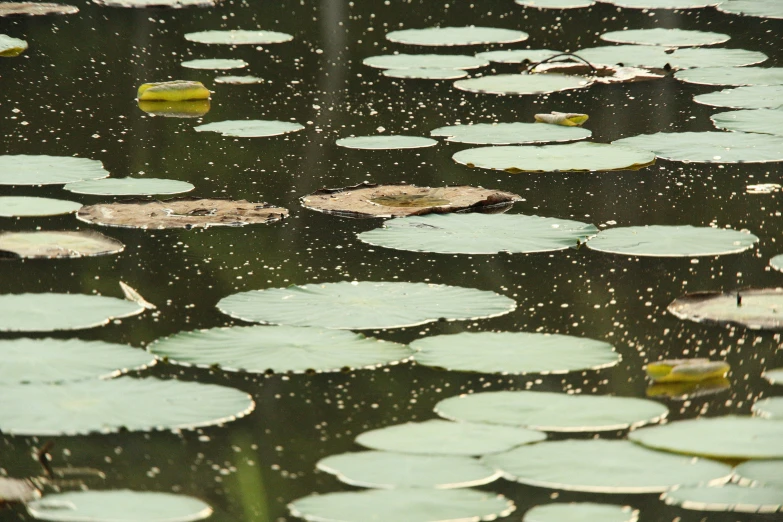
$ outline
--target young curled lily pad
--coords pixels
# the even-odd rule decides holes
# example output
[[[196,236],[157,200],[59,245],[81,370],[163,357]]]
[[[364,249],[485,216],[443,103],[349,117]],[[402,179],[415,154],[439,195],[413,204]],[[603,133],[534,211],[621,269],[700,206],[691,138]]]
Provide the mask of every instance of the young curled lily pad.
[[[771,419],[779,421],[783,419],[783,397],[772,397],[759,400],[753,405],[752,410],[757,416],[767,419]]]
[[[556,503],[535,506],[524,514],[522,522],[562,522],[566,521],[581,522],[637,522],[639,511],[626,506],[591,503]]]
[[[301,125],[294,122],[290,122],[267,120],[224,120],[226,121],[215,122],[194,127],[197,132],[217,132],[224,136],[231,137],[270,137],[299,131],[305,128]]]
[[[783,110],[762,109],[731,111],[718,113],[711,116],[712,121],[717,128],[734,131],[760,133],[777,135],[783,137]]]
[[[0,196],[0,217],[20,217],[43,216],[48,216],[75,213],[83,204],[71,201],[48,198],[15,196]]]
[[[20,258],[42,258],[47,259],[70,258],[115,254],[123,251],[125,246],[117,240],[94,231],[35,231],[31,232],[0,232],[0,254],[11,255]]]
[[[275,222],[288,216],[287,209],[272,206],[266,203],[251,203],[244,200],[235,201],[218,199],[194,199],[180,198],[163,201],[146,201],[103,204],[82,207],[76,215],[79,220],[89,223],[107,226],[148,229],[192,228],[201,227],[206,228],[214,226],[241,226],[252,224]]]
[[[665,226],[653,225],[651,226],[610,228],[601,231],[586,244],[588,248],[599,251],[632,256],[677,257],[714,256],[741,252],[753,247],[759,240],[757,236],[745,232],[708,227],[678,226]]]
[[[783,384],[783,368],[778,368],[774,369],[767,370],[761,375],[766,379],[772,384],[779,385]]]
[[[744,289],[726,293],[718,292],[697,292],[688,294],[675,300],[668,306],[667,310],[678,318],[702,323],[730,326],[738,325],[757,330],[783,330],[783,288],[766,288],[764,289]]]
[[[167,195],[187,192],[196,188],[192,184],[178,180],[151,178],[139,178],[127,177],[125,178],[106,178],[101,180],[85,181],[67,184],[63,188],[71,192],[79,194],[120,196],[127,195]]]
[[[0,57],[15,57],[19,55],[27,49],[28,45],[26,41],[8,36],[0,33]]]
[[[677,71],[673,76],[678,80],[688,83],[707,85],[731,85],[735,86],[774,85],[783,85],[783,67],[770,67],[766,68],[756,67],[705,67]]]
[[[183,61],[180,65],[187,68],[195,69],[218,70],[227,70],[247,67],[249,64],[243,60],[239,59],[195,59],[193,60]]]
[[[209,30],[206,31],[187,33],[184,36],[186,40],[193,42],[208,44],[247,45],[263,45],[287,42],[293,40],[293,36],[286,33],[264,30]]]
[[[528,39],[529,35],[525,32],[507,29],[473,26],[464,27],[433,27],[421,29],[406,29],[387,33],[386,38],[391,42],[415,45],[430,46],[450,46],[521,42]]]
[[[783,108],[783,85],[754,85],[733,88],[699,95],[694,97],[695,102],[710,106],[740,109],[776,109]]]
[[[565,113],[554,111],[548,114],[541,113],[533,115],[536,122],[559,126],[568,128],[581,127],[589,118],[588,114],[576,113]]]
[[[730,39],[729,35],[719,33],[678,29],[651,28],[633,30],[613,31],[602,34],[600,38],[606,41],[617,43],[628,44],[662,46],[670,48],[712,45],[726,42]]]
[[[657,157],[674,161],[702,163],[759,163],[783,161],[783,137],[751,133],[708,131],[704,132],[661,132],[653,134],[634,136],[617,140],[612,144],[653,151]]]
[[[465,55],[421,54],[394,54],[392,55],[381,55],[365,58],[362,63],[371,67],[385,69],[435,68],[442,69],[471,69],[483,67],[489,64],[487,60],[477,57]]]
[[[428,138],[416,136],[392,135],[382,135],[378,136],[358,136],[339,139],[335,142],[337,146],[353,149],[374,150],[407,149],[431,147],[437,145],[438,141]]]
[[[511,74],[491,75],[475,78],[459,80],[453,84],[456,89],[474,93],[509,95],[529,95],[544,94],[587,87],[592,81],[581,76],[570,76],[562,74],[550,73],[552,74]]]
[[[453,80],[463,78],[469,75],[466,70],[458,69],[429,68],[410,68],[406,69],[383,69],[382,75],[390,78],[409,79],[436,80]]]
[[[653,381],[659,383],[670,382],[698,382],[713,379],[724,378],[730,369],[730,365],[723,361],[712,361],[702,358],[696,358],[692,359],[673,359],[657,361],[653,363],[649,363],[645,368],[646,375]]]
[[[508,123],[454,125],[437,128],[431,131],[431,136],[440,137],[446,137],[449,142],[488,145],[509,145],[533,143],[563,142],[580,140],[592,136],[590,130],[565,126],[544,126],[533,123],[512,122]]]
[[[766,486],[750,487],[744,487],[733,484],[727,484],[719,487],[699,486],[684,486],[663,493],[661,499],[668,505],[674,505],[683,509],[704,512],[770,513],[775,513],[783,510],[783,488]]]
[[[211,107],[210,100],[205,99],[203,100],[194,100],[174,102],[164,101],[138,101],[138,105],[139,109],[153,116],[171,117],[180,118],[198,118],[203,116],[208,113]]]
[[[717,6],[717,10],[727,13],[754,17],[776,19],[783,19],[783,4],[775,0],[722,0]]]
[[[148,83],[143,84],[138,88],[137,99],[145,101],[164,101],[175,102],[193,100],[200,100],[209,99],[211,93],[201,82],[193,81],[176,80],[164,82]]]
[[[104,169],[101,161],[82,158],[58,156],[36,155],[0,155],[0,185],[40,185],[63,184],[86,180],[99,179],[109,177],[109,172]]]
[[[36,16],[54,14],[65,15],[78,13],[80,9],[71,5],[54,3],[22,2],[0,2],[0,17],[13,16]]]

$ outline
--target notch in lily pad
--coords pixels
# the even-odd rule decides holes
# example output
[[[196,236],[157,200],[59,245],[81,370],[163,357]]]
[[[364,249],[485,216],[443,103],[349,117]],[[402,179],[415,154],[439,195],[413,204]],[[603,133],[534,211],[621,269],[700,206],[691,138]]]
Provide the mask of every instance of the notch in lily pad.
[[[676,317],[702,323],[729,327],[734,326],[741,326],[755,330],[783,330],[783,288],[765,288],[763,289],[742,289],[730,292],[716,292],[707,291],[691,293],[676,299],[666,309]]]
[[[17,258],[44,259],[77,258],[121,253],[126,246],[120,241],[97,232],[89,231],[43,231],[21,232],[0,232],[0,257],[8,256]]]
[[[148,83],[142,84],[138,89],[137,96],[137,100],[142,101],[161,101],[176,102],[198,100],[205,100],[210,98],[211,93],[201,82],[195,81],[176,80],[174,81]]]

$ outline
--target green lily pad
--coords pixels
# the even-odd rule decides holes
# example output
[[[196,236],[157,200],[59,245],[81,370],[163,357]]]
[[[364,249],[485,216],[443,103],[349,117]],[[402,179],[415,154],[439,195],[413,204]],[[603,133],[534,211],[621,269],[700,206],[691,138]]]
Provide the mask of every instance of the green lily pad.
[[[763,18],[783,19],[783,4],[775,0],[722,0],[717,6],[718,10],[726,13]]]
[[[783,137],[751,133],[707,131],[708,132],[661,132],[653,134],[634,136],[617,140],[612,144],[652,151],[660,158],[676,161],[703,163],[759,163],[783,161]]]
[[[469,75],[466,70],[458,69],[426,68],[409,68],[407,69],[386,69],[382,71],[382,75],[390,78],[409,79],[438,80],[453,80],[463,78]]]
[[[316,465],[317,469],[337,476],[339,481],[356,486],[388,489],[403,488],[419,488],[452,489],[471,487],[487,484],[500,478],[500,473],[485,466],[475,459],[462,456],[434,455],[420,455],[379,451],[363,451],[346,453],[330,456],[320,460]]]
[[[383,135],[379,136],[361,136],[338,139],[335,143],[341,147],[355,149],[374,150],[401,149],[422,148],[437,145],[437,141],[429,138],[414,136],[392,135]]]
[[[661,499],[668,505],[675,505],[683,509],[701,511],[752,513],[775,513],[783,510],[783,488],[769,487],[744,487],[733,484],[727,484],[720,487],[698,486],[689,486],[677,488],[663,493]]]
[[[717,5],[721,0],[600,0],[623,8],[646,9],[690,9],[707,7]]]
[[[605,33],[599,37],[603,40],[616,43],[673,47],[684,47],[712,45],[726,42],[730,39],[729,35],[711,32],[676,29],[653,28],[635,30],[613,31]]]
[[[366,522],[370,520],[377,522],[448,522],[490,520],[510,514],[515,508],[514,503],[501,495],[468,489],[437,490],[408,488],[391,490],[373,490],[358,492],[342,492],[312,495],[298,499],[288,505],[291,514],[309,521],[332,522]]]
[[[663,453],[646,449],[624,440],[566,440],[540,443],[516,448],[506,452],[483,457],[482,461],[491,467],[502,470],[505,478],[533,486],[572,491],[618,494],[634,494],[662,492],[678,485],[725,482],[731,476],[731,466],[713,461]]]
[[[215,5],[221,0],[93,0],[94,3],[111,7],[132,8],[173,8],[196,7],[210,7]]]
[[[176,180],[166,179],[125,177],[127,178],[108,178],[100,180],[88,181],[67,184],[63,188],[68,191],[81,194],[120,196],[127,195],[163,195],[187,192],[196,188],[192,184]]]
[[[305,129],[302,125],[292,122],[265,120],[224,120],[226,121],[215,122],[194,127],[197,132],[217,132],[224,136],[231,137],[267,137],[280,135],[299,131]]]
[[[27,332],[47,332],[61,330],[73,330],[103,326],[116,319],[137,315],[143,312],[145,308],[131,301],[96,295],[49,293],[27,293],[23,294],[0,294],[0,331]]]
[[[704,85],[761,86],[770,85],[783,85],[783,67],[771,67],[767,68],[755,67],[708,67],[704,68],[697,68],[678,71],[674,74],[675,78],[683,82]]]
[[[634,510],[627,506],[591,503],[557,503],[536,506],[525,513],[522,522],[562,522],[566,521],[577,522],[638,522],[638,510]]]
[[[43,498],[27,505],[28,513],[36,519],[59,522],[89,522],[93,521],[134,522],[141,520],[148,522],[186,522],[200,520],[210,517],[213,511],[209,505],[193,497],[168,493],[144,491],[118,490],[106,490],[104,491],[76,491],[53,494],[48,494]]]
[[[461,143],[488,145],[506,145],[536,143],[563,142],[580,140],[591,136],[591,131],[580,127],[570,127],[555,125],[544,125],[533,123],[512,122],[512,123],[476,124],[444,126],[430,131],[430,136],[447,137],[447,141]]]
[[[122,430],[141,431],[191,429],[225,423],[246,415],[256,406],[248,394],[232,388],[209,384],[151,378],[136,379],[124,377],[119,379],[78,381],[55,384],[17,384],[0,386],[0,393],[7,397],[13,396],[16,400],[0,402],[0,431],[7,435],[30,435],[51,436],[117,432]]]
[[[692,48],[678,49],[673,52],[667,52],[666,47],[642,45],[613,45],[581,49],[576,52],[579,56],[593,64],[602,64],[611,65],[622,64],[626,66],[664,69],[667,64],[675,69],[684,69],[702,67],[734,67],[757,64],[766,60],[767,56],[761,52],[738,49],[718,48]]]
[[[215,78],[213,82],[220,84],[235,84],[239,85],[258,84],[264,83],[266,81],[262,78],[248,75],[244,76],[236,76],[229,75],[225,76],[220,76]]]
[[[655,154],[639,148],[598,143],[573,143],[571,144],[535,146],[498,146],[467,149],[456,153],[451,157],[455,162],[472,167],[506,171],[510,173],[535,172],[584,171],[637,170],[655,162]]]
[[[40,185],[63,184],[86,180],[100,179],[110,176],[100,161],[83,158],[39,155],[0,155],[0,185]]]
[[[562,53],[562,51],[545,49],[510,49],[506,50],[501,50],[489,51],[475,54],[477,58],[488,60],[495,63],[518,64],[528,62],[533,63],[537,63]]]
[[[11,16],[36,16],[54,14],[65,15],[78,13],[79,9],[75,6],[63,4],[51,3],[25,2],[0,2],[0,17]]]
[[[592,432],[631,429],[651,423],[659,422],[668,415],[668,408],[651,400],[627,397],[582,395],[571,395],[562,393],[529,391],[498,391],[494,392],[482,392],[452,397],[439,401],[435,407],[435,412],[444,418],[461,421],[526,427],[531,429],[554,432]]]
[[[465,55],[421,54],[395,54],[393,55],[381,55],[365,58],[362,63],[367,66],[384,69],[436,68],[437,69],[471,69],[483,67],[489,64],[487,60],[477,57]]]
[[[410,29],[388,32],[386,37],[390,42],[427,46],[450,46],[521,42],[528,39],[529,35],[525,32],[507,29],[473,26],[464,27],[433,27],[421,29]]]
[[[634,431],[629,434],[629,439],[639,444],[659,450],[711,458],[744,460],[755,459],[783,458],[783,423],[758,418],[727,415],[727,416],[677,421],[661,426],[649,427]]]
[[[195,59],[181,62],[181,66],[188,68],[195,69],[218,70],[224,70],[242,68],[247,67],[249,64],[243,60],[239,59]]]
[[[783,108],[783,85],[756,85],[752,86],[737,87],[700,95],[694,97],[695,102],[711,106],[741,109],[776,109]]]
[[[421,422],[410,422],[364,432],[356,438],[356,443],[372,449],[413,454],[442,455],[475,456],[506,451],[516,446],[538,442],[546,439],[546,435],[540,432],[523,428],[464,422],[454,422],[435,419]]]
[[[491,75],[475,78],[459,80],[454,83],[455,88],[468,92],[507,95],[523,95],[544,94],[587,87],[592,81],[584,77],[552,73],[550,74],[511,74]]]
[[[21,258],[43,258],[47,259],[70,258],[115,254],[123,251],[126,246],[117,240],[94,231],[34,231],[32,232],[0,232],[0,252],[10,253]]]
[[[527,7],[533,7],[541,9],[568,9],[589,7],[595,4],[595,0],[515,0],[515,3]]]
[[[759,400],[753,405],[752,410],[758,416],[766,419],[781,420],[783,419],[783,397],[772,397]]]
[[[450,370],[508,374],[561,374],[573,371],[602,369],[615,366],[621,358],[608,343],[591,339],[563,335],[520,332],[462,332],[457,334],[432,336],[415,340],[410,347],[416,351],[414,360],[419,364]]]
[[[770,330],[778,330],[783,329],[783,316],[780,312],[783,308],[783,288],[769,288],[765,289],[744,289],[727,293],[717,292],[695,292],[676,299],[667,307],[668,311],[678,318],[690,320],[701,323],[714,324],[725,326],[740,325],[751,329]]]
[[[631,256],[680,257],[715,256],[741,252],[753,247],[759,240],[756,235],[729,229],[719,229],[710,227],[676,226],[653,226],[609,228],[601,231],[587,242],[587,247],[598,251]]]
[[[777,368],[773,369],[767,370],[761,375],[766,379],[772,384],[783,384],[783,368]]]
[[[440,320],[461,320],[492,317],[506,314],[516,308],[516,302],[493,292],[453,286],[420,283],[355,281],[305,285],[241,292],[221,299],[216,306],[220,311],[238,319],[255,322],[299,326],[315,326],[340,329],[374,329],[412,326]]]
[[[492,215],[477,213],[454,213],[450,214],[432,214],[393,219],[385,222],[383,227],[360,233],[356,236],[363,242],[388,248],[421,252],[471,254],[524,253],[546,252],[573,248],[599,231],[595,226],[576,221],[517,214]]]
[[[77,211],[83,204],[71,201],[48,198],[15,196],[0,196],[0,217],[20,217],[49,216],[73,213]]]
[[[207,44],[246,45],[263,45],[287,42],[293,40],[293,36],[285,33],[265,30],[210,30],[198,32],[187,33],[183,36],[188,41]]]
[[[0,33],[0,57],[13,57],[17,56],[23,52],[29,47],[26,41],[8,36]]]
[[[741,484],[748,483],[751,485],[768,485],[772,486],[783,487],[783,460],[778,459],[774,460],[757,460],[747,461],[740,464],[734,469],[735,476],[739,477]]]
[[[753,109],[749,110],[729,111],[715,114],[710,117],[717,128],[734,131],[770,134],[783,137],[783,110],[763,109]]]
[[[43,339],[20,338],[0,341],[0,384],[56,382],[98,378],[109,378],[118,376],[129,371],[143,369],[156,363],[154,358],[143,350],[135,349],[129,346],[96,341],[84,341],[77,339],[62,340],[49,338]]]
[[[339,371],[343,368],[375,368],[388,364],[394,364],[412,357],[411,350],[400,344],[381,341],[351,332],[308,327],[273,326],[218,328],[185,332],[157,340],[148,346],[148,350],[156,356],[180,364],[207,368],[217,366],[226,371],[240,371],[254,373],[264,373],[268,371],[301,373],[309,371],[328,372]]]

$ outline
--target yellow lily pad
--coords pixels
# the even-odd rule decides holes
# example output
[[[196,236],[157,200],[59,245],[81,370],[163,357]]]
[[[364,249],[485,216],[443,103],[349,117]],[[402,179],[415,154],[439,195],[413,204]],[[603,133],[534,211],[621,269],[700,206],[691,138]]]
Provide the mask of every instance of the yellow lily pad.
[[[191,100],[202,100],[209,99],[211,92],[200,82],[194,81],[174,80],[176,81],[145,83],[138,88],[137,99],[147,101],[164,101],[175,102]]]

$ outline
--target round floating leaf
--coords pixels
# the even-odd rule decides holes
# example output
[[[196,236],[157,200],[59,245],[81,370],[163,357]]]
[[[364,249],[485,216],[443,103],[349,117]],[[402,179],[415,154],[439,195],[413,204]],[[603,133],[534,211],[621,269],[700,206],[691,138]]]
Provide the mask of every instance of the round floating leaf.
[[[363,64],[372,67],[384,69],[436,68],[437,69],[471,69],[483,67],[490,63],[486,60],[478,57],[463,55],[419,54],[396,54],[392,55],[381,55],[369,57],[363,60]]]
[[[0,341],[0,384],[52,382],[115,377],[130,370],[143,369],[154,364],[154,359],[144,351],[128,346],[97,341],[84,341],[77,339],[62,340],[49,338],[43,339],[20,339]]]
[[[603,230],[588,241],[587,246],[591,249],[604,252],[633,256],[676,257],[714,256],[742,252],[752,247],[760,239],[753,234],[727,229],[719,229],[710,227],[676,226],[654,226],[620,227]]]
[[[728,293],[714,292],[695,292],[676,299],[668,307],[668,311],[680,319],[686,319],[698,322],[728,326],[739,325],[752,329],[773,330],[783,329],[783,317],[780,312],[783,308],[783,288],[770,288],[766,289],[745,289]]]
[[[593,225],[571,220],[516,214],[490,215],[477,213],[453,214],[433,214],[394,219],[385,222],[383,227],[357,234],[360,240],[370,244],[389,248],[422,252],[471,254],[522,253],[548,252],[574,247],[599,231]]]
[[[520,42],[528,39],[529,35],[525,32],[507,29],[472,26],[465,27],[434,27],[422,29],[410,29],[388,32],[386,38],[390,41],[398,43],[428,46],[449,46]]]
[[[104,491],[76,491],[46,495],[43,499],[27,504],[28,513],[36,519],[60,522],[89,522],[93,521],[134,522],[141,520],[148,522],[185,522],[201,520],[209,517],[213,511],[209,505],[193,497],[159,492],[142,492],[127,490],[108,490]]]
[[[505,451],[520,445],[539,442],[547,438],[545,434],[523,428],[461,422],[456,423],[442,420],[430,420],[416,423],[412,422],[391,426],[362,433],[356,439],[356,443],[372,449],[413,454],[474,456]]]
[[[709,131],[705,132],[662,132],[625,138],[611,142],[615,145],[619,145],[652,151],[660,158],[677,161],[704,163],[759,163],[783,161],[783,137],[749,133]]]
[[[293,36],[285,33],[265,30],[209,30],[206,31],[187,33],[184,36],[186,40],[193,42],[208,44],[249,45],[263,45],[287,42],[293,40]]]
[[[730,39],[729,35],[711,32],[676,29],[653,28],[645,29],[606,32],[599,37],[603,40],[616,43],[675,47],[685,47],[709,45],[724,43]]]
[[[783,68],[738,67],[706,67],[677,71],[674,76],[678,80],[688,83],[707,85],[727,85],[746,86],[783,85]]]
[[[222,76],[214,78],[214,82],[220,84],[259,84],[264,83],[264,79],[259,77],[251,76],[232,76]]]
[[[21,15],[32,16],[55,14],[65,15],[78,13],[79,9],[75,6],[62,4],[52,3],[24,2],[0,2],[0,17]]]
[[[641,9],[687,9],[708,7],[718,4],[721,0],[600,0],[602,1],[613,4],[619,7]]]
[[[595,4],[595,0],[515,0],[515,3],[527,7],[533,7],[541,9],[567,9],[589,7]]]
[[[522,49],[518,50],[500,50],[484,52],[476,54],[476,57],[498,63],[518,64],[526,62],[537,63],[562,53],[562,51],[545,49]]]
[[[108,178],[100,180],[78,182],[65,185],[63,189],[80,194],[120,196],[124,195],[155,195],[176,194],[190,191],[195,188],[192,184],[177,180],[149,178],[137,178],[127,177],[125,178]]]
[[[217,4],[220,0],[93,0],[94,3],[111,7],[134,8],[142,8],[159,7],[172,8],[195,7],[209,7]]]
[[[0,33],[0,57],[13,57],[17,56],[23,52],[29,47],[26,41],[8,36]]]
[[[595,370],[616,365],[620,359],[610,344],[590,339],[563,335],[520,332],[463,332],[458,334],[430,336],[416,340],[410,345],[416,352],[414,358],[418,364],[451,370],[509,374],[526,374],[530,373],[557,374],[580,370]]]
[[[473,167],[505,171],[510,173],[533,172],[582,171],[635,170],[651,165],[655,160],[655,154],[638,148],[597,143],[573,143],[561,145],[483,147],[463,150],[453,155],[452,159],[458,163]]]
[[[211,94],[201,82],[195,81],[190,81],[176,80],[174,81],[148,83],[142,84],[137,91],[137,100],[152,101],[163,101],[176,102],[209,99]]]
[[[623,507],[614,505],[591,503],[556,503],[536,506],[526,512],[522,522],[562,522],[566,521],[575,522],[637,522],[639,510],[633,510],[627,506]]]
[[[526,427],[532,429],[555,432],[590,432],[631,429],[647,424],[661,421],[668,415],[668,408],[654,401],[629,397],[578,395],[548,392],[528,391],[500,391],[496,392],[482,392],[452,397],[439,401],[434,408],[437,414],[448,419],[463,421]]]
[[[783,108],[783,85],[756,85],[750,86],[738,87],[700,95],[694,97],[695,102],[711,106],[744,109],[760,109],[767,108],[772,109]]]
[[[46,332],[60,330],[73,330],[107,325],[111,320],[141,314],[145,308],[131,301],[96,295],[47,293],[27,293],[23,294],[0,294],[0,331],[31,332]]]
[[[122,243],[114,239],[94,231],[83,231],[79,232],[67,231],[37,231],[33,232],[8,232],[0,233],[0,252],[11,253],[21,258],[44,258],[48,259],[63,258],[73,258],[102,255],[115,254],[123,251],[125,247]]]
[[[767,370],[761,375],[766,379],[772,384],[783,384],[783,368],[777,368],[773,369]]]
[[[723,112],[712,115],[711,118],[715,126],[719,128],[734,131],[770,134],[777,135],[783,137],[783,110],[761,109],[755,109],[753,110],[744,110]]]
[[[431,136],[442,137],[447,137],[447,141],[461,143],[489,145],[507,145],[533,143],[562,142],[580,140],[591,136],[591,131],[580,127],[571,127],[556,125],[544,125],[536,123],[527,123],[516,122],[508,123],[456,125],[441,127],[431,131]]]
[[[249,65],[248,63],[240,59],[197,59],[181,62],[181,66],[188,68],[195,69],[220,70],[226,70],[230,69],[243,68]]]
[[[778,420],[783,420],[783,397],[773,397],[759,400],[753,405],[752,410],[754,413],[763,418]]]
[[[453,80],[466,77],[468,74],[465,70],[457,69],[423,68],[410,68],[408,69],[387,69],[383,70],[382,75],[387,77],[405,79],[443,80]]]
[[[63,184],[86,180],[100,179],[110,176],[100,161],[83,158],[39,155],[0,155],[0,185],[38,185]]]
[[[305,128],[301,125],[293,122],[289,122],[266,120],[227,120],[193,127],[195,131],[202,132],[208,131],[221,133],[223,136],[234,137],[267,137],[280,135],[299,131]]]
[[[734,470],[734,474],[739,477],[741,483],[746,483],[750,482],[753,486],[758,484],[783,487],[783,460],[776,460],[761,460],[747,461],[737,466]]]
[[[221,299],[217,306],[222,312],[239,319],[256,322],[300,326],[316,326],[341,329],[361,329],[394,328],[423,324],[441,319],[450,320],[461,320],[493,317],[506,314],[517,306],[513,300],[493,292],[453,286],[402,282],[359,282],[355,281],[306,285],[241,292]]]
[[[674,422],[661,426],[644,428],[630,433],[629,437],[632,441],[651,448],[677,453],[723,459],[734,459],[738,460],[755,459],[783,458],[783,423],[757,418],[728,415],[720,417],[694,419]]]
[[[661,498],[668,505],[675,505],[688,510],[753,513],[773,513],[783,510],[783,488],[769,487],[744,487],[732,484],[728,484],[720,487],[694,486],[677,488],[663,493]]]
[[[511,74],[491,75],[475,78],[459,80],[454,83],[454,87],[460,90],[476,93],[499,94],[504,95],[511,94],[515,95],[546,94],[561,91],[586,87],[592,82],[588,79],[583,77],[551,73],[553,74]]]
[[[307,327],[275,326],[217,328],[179,333],[153,342],[147,349],[160,358],[165,358],[176,363],[208,368],[216,365],[227,371],[242,371],[254,373],[263,373],[267,371],[300,373],[312,370],[322,372],[339,371],[343,368],[376,368],[386,364],[393,364],[411,357],[413,352],[403,345],[381,341],[351,332]]]
[[[669,53],[665,47],[640,45],[614,45],[588,48],[577,51],[579,56],[593,64],[605,64],[610,65],[623,64],[624,66],[643,67],[662,69],[668,64],[675,69],[683,69],[701,67],[735,67],[756,64],[766,60],[767,56],[760,52],[738,49],[716,48],[693,48],[679,49]]]
[[[783,4],[776,0],[724,0],[717,5],[717,9],[727,13],[764,18],[783,19]]]
[[[216,199],[183,199],[163,201],[151,201],[123,203],[102,204],[82,207],[77,214],[77,218],[82,221],[99,225],[131,228],[154,229],[185,228],[221,226],[243,226],[249,224],[267,223],[277,221],[286,217],[288,213],[287,209],[271,206],[265,203],[250,203],[244,200],[235,201]]]
[[[347,148],[356,149],[377,150],[422,148],[437,145],[437,141],[429,138],[414,136],[392,135],[384,136],[362,136],[337,139],[336,145]]]
[[[625,440],[568,440],[540,443],[516,448],[506,452],[483,457],[482,461],[492,467],[503,471],[505,477],[529,485],[569,491],[621,494],[632,494],[661,492],[678,485],[710,482],[719,483],[725,482],[731,474],[731,466],[704,459],[697,459],[647,450]]]
[[[51,216],[76,212],[83,205],[80,203],[64,200],[36,197],[8,196],[0,196],[0,216],[5,217]]]
[[[315,465],[318,469],[336,475],[341,482],[356,486],[388,489],[403,488],[421,488],[452,489],[479,486],[495,481],[500,477],[500,473],[487,467],[476,460],[468,457],[436,455],[419,455],[378,451],[364,451],[339,454],[324,458]]]

